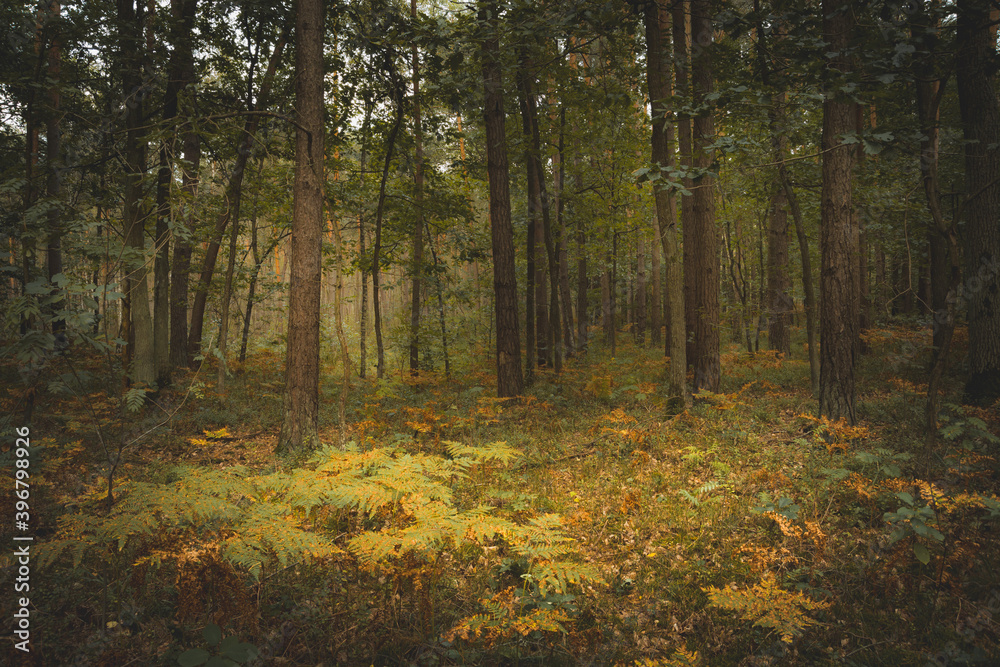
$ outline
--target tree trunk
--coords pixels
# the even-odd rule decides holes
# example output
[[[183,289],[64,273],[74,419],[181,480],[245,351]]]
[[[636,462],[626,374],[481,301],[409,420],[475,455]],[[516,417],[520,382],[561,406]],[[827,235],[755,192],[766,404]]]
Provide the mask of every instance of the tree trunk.
[[[973,404],[991,405],[1000,398],[1000,223],[1000,117],[996,89],[996,23],[991,21],[992,3],[987,0],[959,0],[958,5],[958,24],[957,81],[965,147],[965,189],[964,212],[966,220],[966,298],[968,305],[970,375],[965,388],[966,400]]]
[[[419,338],[421,299],[420,295],[423,258],[423,159],[419,75],[419,58],[416,44],[411,47],[413,96],[414,145],[415,220],[414,225],[411,274],[412,279],[409,360],[411,374],[417,374],[419,367]],[[415,22],[417,17],[416,0],[411,0],[411,17]]]
[[[528,170],[529,210],[533,210],[533,219],[546,253],[547,272],[542,268],[536,277],[537,339],[539,346],[539,363],[553,367],[557,372],[561,372],[561,328],[559,316],[559,279],[558,258],[552,233],[550,210],[542,164],[540,134],[531,60],[523,45],[519,54],[519,68],[518,75],[521,98],[522,123],[527,141],[526,162]],[[549,292],[546,299],[545,289],[547,281]],[[544,266],[536,261],[536,268]]]
[[[192,309],[188,345],[188,362],[192,363],[195,356],[201,351],[204,317],[209,288],[225,231],[229,223],[238,218],[240,201],[242,194],[242,184],[247,161],[252,151],[253,142],[259,123],[259,115],[250,114],[247,118],[237,154],[236,162],[224,195],[225,205],[217,220],[203,260]],[[286,43],[287,32],[282,30],[270,58],[267,70],[262,81],[256,104],[250,111],[260,110],[266,108],[275,73]]]
[[[140,385],[153,386],[156,380],[152,325],[149,309],[147,277],[145,258],[145,229],[146,213],[141,210],[142,192],[142,176],[145,171],[146,153],[143,107],[141,100],[142,72],[141,35],[143,5],[132,0],[118,0],[119,37],[124,61],[122,79],[126,110],[126,146],[125,150],[126,178],[123,209],[123,221],[126,244],[132,252],[132,258],[126,262],[126,291],[129,313],[128,364],[132,381]]]
[[[368,278],[369,272],[366,254],[366,232],[364,224],[364,203],[361,202],[357,213],[358,225],[359,249],[361,285],[361,311],[359,321],[360,352],[359,359],[359,378],[366,379],[367,365],[368,288]],[[359,173],[360,189],[363,193],[367,166],[367,142],[371,116],[374,105],[372,99],[365,97],[365,109],[361,137],[360,169]]]
[[[486,133],[487,166],[494,277],[496,329],[496,361],[499,398],[521,395],[523,387],[518,320],[514,246],[510,204],[509,175],[505,136],[502,75],[500,65],[499,22],[499,3],[488,0],[479,0],[478,18],[488,32],[481,43],[482,71],[484,86],[484,117]]]
[[[650,310],[649,315],[651,335],[651,342],[654,347],[659,347],[662,343],[662,276],[660,256],[660,239],[661,235],[658,219],[653,216],[654,242],[649,246],[651,267],[650,284]]]
[[[770,348],[787,356],[790,352],[791,341],[789,332],[790,318],[793,303],[790,296],[788,231],[787,198],[779,181],[773,195],[769,212],[767,281],[768,287],[768,335]]]
[[[182,170],[182,206],[175,222],[187,229],[174,232],[174,248],[170,284],[170,366],[176,368],[188,365],[188,311],[191,247],[187,234],[194,228],[196,218],[194,206],[198,188],[201,157],[201,136],[188,122],[182,134],[183,165]],[[185,61],[184,78],[186,82],[194,82],[193,58]],[[190,115],[191,109],[185,111]]]
[[[375,331],[377,351],[377,362],[376,375],[377,379],[383,379],[385,371],[385,364],[384,345],[382,333],[381,298],[380,290],[381,284],[381,274],[380,267],[382,243],[382,234],[384,207],[388,177],[397,137],[402,124],[404,111],[403,102],[402,82],[397,80],[393,71],[393,82],[396,110],[395,119],[386,142],[386,149],[376,209],[375,230],[372,259],[372,279],[374,327]]]
[[[820,312],[821,344],[819,409],[821,415],[834,420],[845,419],[852,424],[856,422],[854,360],[858,330],[857,257],[858,249],[852,214],[852,170],[854,158],[854,147],[842,143],[841,137],[854,131],[856,126],[854,102],[836,97],[831,90],[823,106],[821,220],[821,308]],[[848,73],[850,65],[846,50],[850,41],[854,20],[852,7],[842,0],[824,0],[822,9],[824,16],[824,37],[829,49],[837,53],[830,61],[831,68],[840,73]]]
[[[641,347],[645,346],[647,323],[647,288],[646,265],[646,242],[643,237],[643,233],[641,229],[638,233],[636,248],[636,259],[637,263],[634,312],[635,320],[634,335],[636,343]]]
[[[679,237],[675,204],[669,188],[654,187],[654,193],[659,241],[662,247],[666,269],[666,351],[671,361],[667,378],[667,395],[673,397],[681,397],[682,402],[689,402],[686,380],[686,336],[682,258],[679,247]],[[646,3],[644,12],[647,49],[647,85],[653,112],[651,147],[651,161],[666,168],[673,165],[672,148],[670,144],[670,120],[665,105],[670,95],[668,55],[664,37],[667,30],[667,9],[658,1]],[[674,12],[675,21],[679,15]]]
[[[238,237],[239,233],[238,216],[234,216],[233,222],[230,226],[230,236],[229,251],[222,299],[218,346],[219,354],[219,363],[217,379],[217,387],[220,392],[225,389],[225,379],[228,372],[227,350],[228,346],[228,335],[230,312],[230,307],[232,299]]]
[[[171,329],[170,325],[171,305],[170,264],[170,185],[173,174],[173,145],[176,135],[168,132],[168,138],[163,139],[160,146],[156,190],[156,229],[155,234],[153,340],[157,379],[161,386],[169,384],[171,372],[170,347]],[[168,67],[169,77],[164,96],[162,119],[165,129],[173,125],[179,111],[179,96],[190,80],[193,54],[192,38],[197,0],[173,0],[170,35],[173,48]]]
[[[61,195],[61,171],[62,167],[60,91],[61,79],[61,37],[56,26],[55,33],[51,36],[47,56],[47,77],[51,83],[47,93],[46,126],[46,146],[47,176],[46,193],[50,201],[47,217],[48,229],[47,249],[46,253],[47,275],[50,282],[63,271],[61,240],[63,234],[61,206],[59,202]],[[66,324],[63,319],[53,319],[51,324],[52,332],[57,338],[57,345],[65,344],[64,332]],[[59,2],[54,1],[49,3],[47,20],[58,26],[61,10]]]
[[[671,5],[671,22],[675,77],[675,93],[683,104],[691,102],[691,92],[689,83],[690,75],[689,39],[688,20],[690,3],[685,0],[678,0]],[[682,338],[685,342],[685,364],[692,365],[695,356],[694,343],[695,301],[693,282],[686,279],[682,282],[685,332]],[[687,195],[681,197],[682,242],[680,246],[683,254],[683,276],[688,279],[694,269],[692,252],[694,244],[688,241],[693,226],[693,196]],[[684,172],[693,166],[691,117],[688,113],[680,112],[675,114],[679,159]],[[693,187],[692,179],[686,177],[682,179],[683,188],[689,192]]]
[[[720,315],[719,293],[720,277],[718,238],[715,223],[714,177],[707,172],[693,182],[693,190],[690,221],[685,220],[685,246],[691,245],[691,271],[685,270],[686,281],[692,288],[694,321],[691,325],[694,338],[694,358],[689,360],[694,368],[694,392],[703,389],[717,393],[720,381],[719,333]],[[711,58],[713,34],[712,17],[709,0],[692,0],[690,4],[692,20],[692,93],[699,105],[704,104],[713,87],[713,79]],[[694,117],[692,126],[695,168],[709,170],[713,165],[713,152],[709,147],[715,140],[713,111],[709,107]]]
[[[559,114],[559,127],[557,143],[557,151],[553,157],[554,182],[553,186],[556,203],[556,220],[555,227],[558,233],[557,246],[559,265],[559,283],[563,338],[567,355],[572,355],[576,349],[574,334],[571,291],[570,286],[568,253],[567,248],[567,230],[565,220],[565,199],[563,195],[563,190],[565,182],[565,163],[563,159],[565,126],[565,106],[561,106]]]
[[[295,102],[299,127],[296,131],[296,150],[291,248],[286,375],[283,420],[277,447],[278,452],[296,453],[318,448],[320,303],[322,272],[321,251],[324,216],[324,120],[323,53],[324,17],[322,0],[298,0],[296,12],[296,67]]]

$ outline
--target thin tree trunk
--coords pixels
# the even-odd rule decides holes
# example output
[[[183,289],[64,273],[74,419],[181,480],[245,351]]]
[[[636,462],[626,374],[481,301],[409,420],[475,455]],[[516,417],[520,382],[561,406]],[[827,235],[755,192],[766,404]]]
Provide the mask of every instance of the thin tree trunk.
[[[238,233],[239,235],[238,215],[234,215],[234,219],[230,227],[230,233],[229,254],[227,264],[221,308],[218,349],[219,351],[217,385],[220,392],[225,389],[225,378],[228,372],[228,363],[226,355],[228,346],[228,337],[230,306],[232,300],[233,286],[237,249]]]
[[[387,181],[395,144],[403,119],[402,82],[394,81],[395,91],[396,116],[388,137],[386,141],[386,151],[381,178],[375,218],[375,235],[372,260],[373,308],[377,351],[377,379],[383,379],[385,370],[385,363],[384,346],[382,332],[381,297],[380,293],[381,279],[380,263],[381,259],[383,216]]]
[[[199,280],[196,286],[194,301],[191,311],[191,316],[188,345],[188,360],[190,365],[200,352],[203,332],[204,315],[207,302],[208,293],[225,230],[230,222],[238,219],[239,207],[246,164],[251,153],[254,139],[259,123],[259,115],[251,114],[247,118],[240,142],[235,165],[224,195],[225,205],[217,220],[202,263]],[[264,109],[267,105],[276,70],[286,43],[287,31],[282,30],[272,52],[266,72],[262,81],[256,104],[251,111]]]
[[[170,184],[173,173],[174,154],[172,148],[176,135],[168,133],[169,139],[163,139],[160,144],[156,191],[156,228],[155,232],[153,342],[158,384],[162,386],[171,383],[171,331],[170,236]],[[179,97],[191,78],[193,52],[192,39],[197,0],[172,0],[171,41],[173,48],[168,67],[169,77],[164,96],[162,119],[165,128],[169,128],[175,121],[179,110]]]
[[[201,157],[201,137],[189,121],[185,125],[182,134],[183,165],[182,170],[181,206],[174,220],[179,230],[174,232],[174,248],[170,282],[170,367],[177,368],[188,365],[188,311],[191,247],[187,234],[194,228],[196,218],[194,208],[198,188]],[[183,77],[186,83],[193,83],[195,75],[192,53],[186,52],[183,67]],[[189,107],[184,113],[190,117],[193,112]]]
[[[366,232],[364,224],[364,202],[359,204],[357,216],[358,220],[359,250],[361,282],[361,312],[359,320],[360,338],[359,378],[366,379],[367,365],[367,336],[368,314],[368,278],[369,272],[366,253]],[[364,192],[365,178],[367,167],[367,142],[371,116],[374,104],[371,99],[365,97],[365,112],[362,127],[360,165],[359,179],[361,192]]]
[[[946,222],[941,201],[939,172],[939,126],[941,91],[941,79],[935,72],[934,63],[937,52],[939,20],[935,15],[939,4],[934,0],[927,11],[923,2],[917,3],[911,18],[911,36],[918,41],[922,41],[921,56],[914,59],[914,76],[916,84],[916,103],[922,138],[920,166],[926,201],[931,220],[928,230],[928,243],[930,255],[933,325],[933,358],[929,375],[928,394],[925,410],[925,445],[932,445],[937,435],[938,401],[941,382],[945,373],[954,330],[955,314],[955,298],[960,282],[960,249],[954,217]]]
[[[650,319],[651,341],[654,347],[660,347],[662,343],[662,273],[660,257],[660,241],[661,233],[658,218],[654,216],[653,221],[654,241],[650,246],[650,261],[651,265],[650,288]]]
[[[559,279],[561,312],[565,345],[568,356],[576,350],[576,342],[574,336],[572,305],[572,298],[570,286],[567,244],[567,232],[565,218],[565,199],[563,192],[565,181],[565,163],[563,157],[564,150],[565,106],[561,106],[559,114],[559,127],[557,143],[557,151],[553,158],[554,183],[553,187],[556,200],[556,228],[558,232],[557,247],[559,262]]]
[[[500,59],[498,2],[479,0],[478,20],[484,24],[488,32],[481,45],[482,69],[484,88],[484,117],[486,133],[487,166],[493,259],[496,324],[496,359],[499,398],[521,395],[523,387],[518,320],[516,276],[514,271],[515,259],[510,204],[509,178],[504,121],[503,89]]]
[[[296,65],[295,104],[299,126],[296,131],[296,151],[291,248],[286,375],[283,421],[276,451],[291,453],[318,448],[320,303],[322,275],[321,248],[324,217],[324,136],[323,53],[324,13],[322,0],[298,0],[296,14]]]
[[[61,170],[62,166],[60,90],[61,80],[61,36],[56,28],[50,40],[47,56],[47,77],[51,83],[47,92],[46,127],[46,148],[47,176],[46,193],[50,201],[47,217],[48,235],[46,256],[47,260],[47,275],[50,282],[63,271],[61,240],[63,234],[61,218],[62,214],[59,202],[62,190],[61,183]],[[64,331],[66,324],[63,319],[53,319],[51,324],[52,332],[57,337],[57,346],[66,344]],[[59,2],[53,1],[49,3],[47,20],[58,26],[61,10]]]
[[[412,264],[411,268],[412,278],[409,360],[411,374],[417,374],[419,369],[419,338],[421,299],[420,295],[423,258],[423,159],[419,75],[419,59],[416,43],[411,47],[412,69],[414,142],[415,217],[413,237]],[[411,17],[415,21],[417,17],[417,9],[416,0],[411,0]]]
[[[789,329],[792,301],[790,296],[788,227],[787,200],[784,190],[779,182],[773,195],[769,212],[767,277],[768,291],[767,301],[768,319],[768,336],[770,348],[787,356],[791,350],[791,342]]]
[[[450,377],[450,357],[449,353],[443,295],[443,288],[441,280],[441,271],[438,270],[439,265],[438,258],[433,242],[433,238],[428,228],[427,233],[435,270],[434,274],[435,278],[441,340],[442,350],[444,361],[446,377]]]
[[[140,385],[153,386],[156,380],[152,325],[148,303],[147,270],[145,260],[145,223],[147,215],[141,210],[142,190],[142,176],[145,171],[146,155],[146,143],[141,88],[142,57],[141,50],[142,21],[143,5],[129,0],[118,0],[119,37],[124,60],[122,81],[126,110],[126,179],[123,209],[123,221],[126,243],[133,253],[132,259],[126,263],[126,291],[129,312],[128,363],[131,380]]]

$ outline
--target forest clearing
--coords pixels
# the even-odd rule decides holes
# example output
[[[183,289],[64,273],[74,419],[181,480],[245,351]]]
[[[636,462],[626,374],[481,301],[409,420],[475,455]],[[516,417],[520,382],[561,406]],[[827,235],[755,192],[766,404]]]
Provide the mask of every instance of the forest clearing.
[[[0,509],[4,664],[96,666],[367,665],[1000,665],[1000,468],[1000,66],[997,0],[559,0],[115,0],[66,4],[44,0],[0,6]]]

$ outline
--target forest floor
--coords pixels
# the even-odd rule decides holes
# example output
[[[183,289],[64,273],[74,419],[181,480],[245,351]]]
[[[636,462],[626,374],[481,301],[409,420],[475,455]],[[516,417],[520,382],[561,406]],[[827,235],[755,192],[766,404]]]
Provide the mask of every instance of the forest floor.
[[[595,347],[568,362],[562,374],[542,371],[520,401],[497,401],[489,360],[448,377],[435,373],[351,382],[339,424],[342,371],[329,359],[321,381],[323,451],[304,464],[275,459],[273,450],[280,425],[283,359],[272,351],[253,354],[219,393],[213,389],[214,368],[177,378],[176,389],[127,405],[111,395],[116,370],[102,357],[50,362],[48,387],[38,386],[31,429],[32,530],[37,542],[31,576],[31,654],[0,649],[4,664],[182,665],[221,664],[328,665],[542,664],[547,665],[947,665],[1000,663],[999,409],[960,407],[960,376],[949,376],[938,442],[926,449],[922,432],[926,385],[926,335],[911,328],[873,330],[858,369],[858,425],[817,420],[807,361],[729,347],[724,354],[721,393],[700,395],[691,409],[678,412],[658,393],[665,375],[662,352],[623,340],[615,359]],[[13,488],[13,435],[0,451],[7,489]],[[10,391],[2,408],[19,420],[26,396]],[[15,367],[1,369],[8,387],[18,386]],[[7,552],[0,565],[11,582],[15,565]],[[5,490],[0,506],[13,517],[13,495]],[[114,508],[107,503],[109,473],[114,481]]]

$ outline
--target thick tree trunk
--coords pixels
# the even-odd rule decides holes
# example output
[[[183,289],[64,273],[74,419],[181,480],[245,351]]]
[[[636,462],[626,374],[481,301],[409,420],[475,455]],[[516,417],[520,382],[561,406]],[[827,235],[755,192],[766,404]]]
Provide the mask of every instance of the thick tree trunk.
[[[966,400],[974,404],[991,405],[1000,398],[1000,223],[1000,116],[996,88],[996,24],[991,22],[992,3],[987,0],[959,0],[958,5],[958,24],[957,81],[965,145],[965,152],[966,284],[965,296],[968,306],[970,376],[966,385]]]
[[[521,395],[523,382],[518,321],[514,247],[510,205],[509,176],[504,121],[503,89],[500,61],[498,2],[479,0],[478,18],[488,32],[481,45],[482,68],[484,87],[484,119],[486,132],[487,166],[493,261],[496,325],[496,360],[499,398]]]
[[[832,420],[846,419],[851,424],[856,423],[854,364],[858,332],[857,253],[857,236],[853,228],[852,203],[852,171],[854,159],[854,147],[842,143],[842,137],[855,129],[855,102],[839,99],[831,91],[823,106],[821,221],[821,307],[820,311],[821,345],[819,411]],[[824,36],[830,50],[839,54],[831,59],[831,67],[841,73],[850,70],[847,52],[854,20],[852,7],[841,0],[823,0]]]
[[[667,277],[666,288],[666,352],[670,359],[667,383],[667,395],[673,397],[680,396],[683,402],[689,402],[686,380],[686,335],[682,260],[674,199],[667,188],[654,188],[658,236],[663,251]],[[673,166],[669,118],[665,105],[670,94],[668,55],[664,37],[668,28],[667,9],[658,1],[646,3],[644,14],[647,48],[647,85],[653,113],[651,145],[651,161],[665,167]]]
[[[720,343],[719,339],[720,309],[719,297],[720,277],[718,238],[715,222],[714,176],[706,172],[693,183],[693,190],[690,222],[685,219],[685,245],[691,245],[691,272],[685,267],[685,276],[694,300],[693,307],[694,321],[691,325],[694,339],[694,358],[689,360],[694,370],[694,392],[703,389],[717,393],[720,381]],[[713,34],[712,17],[709,0],[692,0],[690,4],[692,19],[692,85],[694,100],[703,105],[714,88],[711,57]],[[692,126],[694,166],[699,169],[712,169],[713,153],[709,147],[715,140],[713,113],[710,107],[694,117]]]
[[[322,273],[321,250],[324,215],[324,126],[323,55],[324,17],[322,0],[298,0],[296,14],[296,108],[299,127],[296,131],[296,152],[291,249],[286,376],[283,420],[277,447],[278,452],[299,452],[318,448],[320,301]]]

